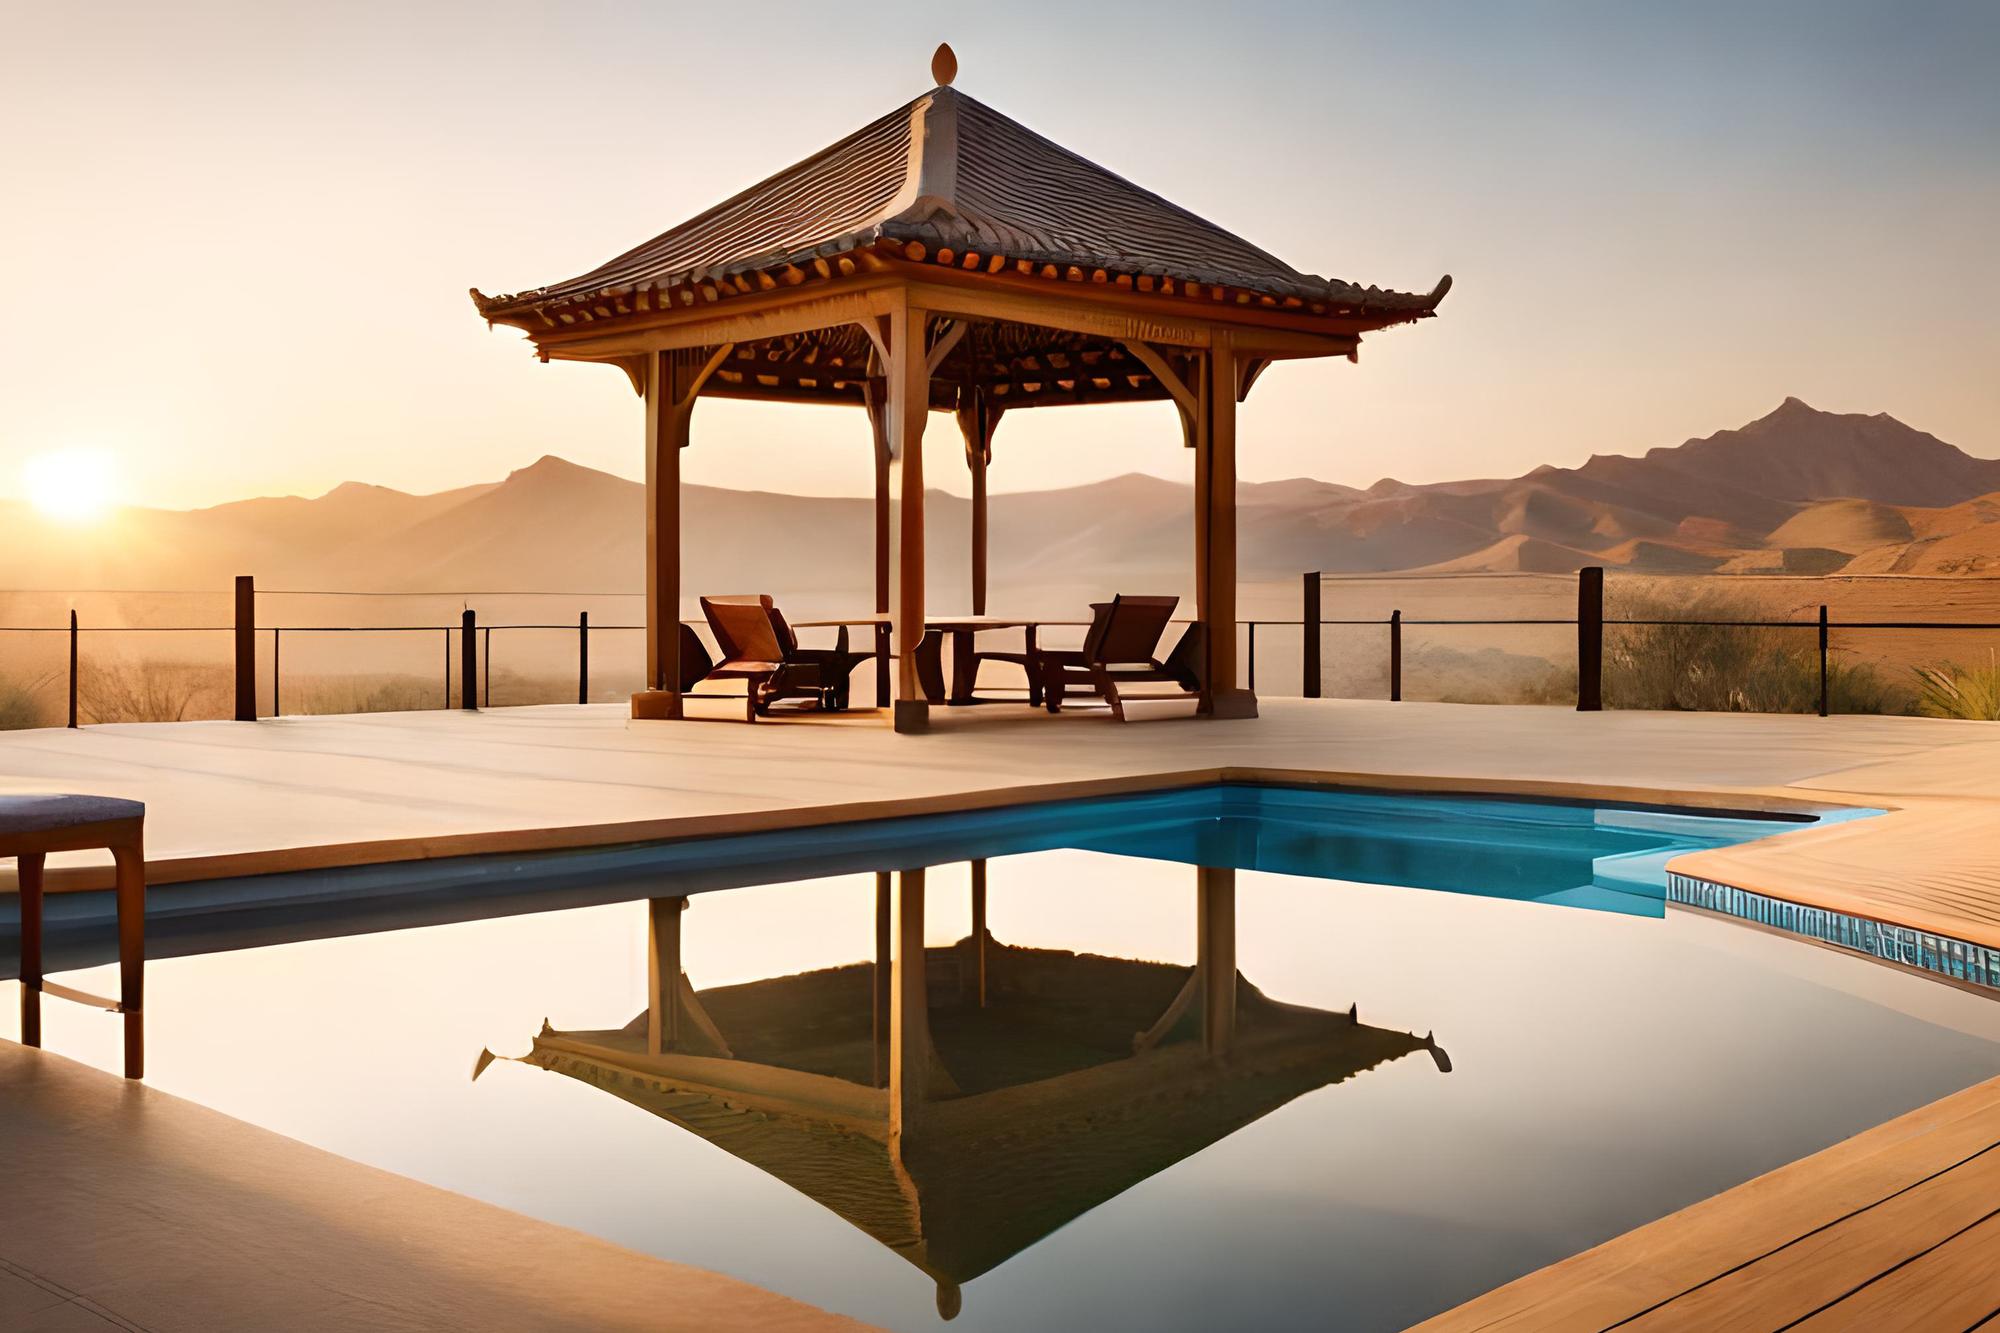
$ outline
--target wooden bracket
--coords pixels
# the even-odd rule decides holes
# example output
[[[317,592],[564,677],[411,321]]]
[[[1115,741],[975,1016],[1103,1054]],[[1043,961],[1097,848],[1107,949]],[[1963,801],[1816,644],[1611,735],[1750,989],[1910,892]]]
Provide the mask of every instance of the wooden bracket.
[[[1164,354],[1150,344],[1140,340],[1125,340],[1124,345],[1148,369],[1171,396],[1182,416],[1184,431],[1189,447],[1193,447],[1194,425],[1199,409],[1197,396],[1175,370]]]
[[[1236,400],[1240,403],[1246,401],[1250,391],[1256,381],[1272,362],[1273,358],[1267,357],[1246,357],[1238,361],[1237,368]]]
[[[1156,1048],[1182,1020],[1202,990],[1203,973],[1198,967],[1191,970],[1187,980],[1163,1013],[1145,1032],[1134,1034],[1133,1050],[1136,1055]]]
[[[929,376],[934,378],[939,367],[964,336],[969,326],[969,321],[962,319],[951,319],[942,321],[927,353],[926,368]]]

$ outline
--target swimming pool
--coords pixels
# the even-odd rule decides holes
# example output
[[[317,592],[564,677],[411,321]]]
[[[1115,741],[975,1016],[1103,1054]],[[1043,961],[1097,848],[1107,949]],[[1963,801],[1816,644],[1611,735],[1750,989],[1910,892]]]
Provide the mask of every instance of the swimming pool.
[[[436,924],[339,939],[336,930],[413,919],[388,890],[395,868],[238,895],[265,935],[328,936],[158,961],[149,975],[153,1082],[221,1110],[362,1160],[899,1329],[937,1328],[940,1307],[959,1307],[954,1328],[1394,1328],[2000,1071],[2000,1005],[1934,981],[1667,904],[1660,869],[1676,852],[1799,826],[1674,812],[1246,788],[1209,789],[986,815],[951,815],[752,840],[618,849],[566,858],[516,858],[424,888]],[[897,1157],[874,1130],[876,869],[923,866],[929,1032],[943,1073],[928,1138]],[[648,908],[634,895],[708,888],[679,922],[683,962],[728,1056],[696,1033],[662,1065],[646,1049]],[[1201,866],[1231,868],[1238,1032],[1223,1059],[1207,1059],[1199,1007],[1172,1010],[1216,922]],[[86,1016],[51,1013],[50,1046],[113,1065],[115,1036]],[[207,909],[185,913],[177,947],[251,939],[226,923],[221,885]],[[974,860],[983,861],[989,944],[983,1006],[969,934]],[[502,1057],[468,1080],[482,1049]]]

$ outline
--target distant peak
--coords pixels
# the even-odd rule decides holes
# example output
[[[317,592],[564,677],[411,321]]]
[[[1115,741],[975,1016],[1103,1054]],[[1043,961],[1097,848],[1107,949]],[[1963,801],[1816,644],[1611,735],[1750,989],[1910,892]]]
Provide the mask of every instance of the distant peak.
[[[390,488],[374,484],[351,480],[340,483],[319,497],[324,500],[337,499],[350,499],[388,494],[403,494]]]
[[[510,472],[509,479],[518,479],[567,476],[589,473],[594,470],[552,454],[545,454],[530,465]]]

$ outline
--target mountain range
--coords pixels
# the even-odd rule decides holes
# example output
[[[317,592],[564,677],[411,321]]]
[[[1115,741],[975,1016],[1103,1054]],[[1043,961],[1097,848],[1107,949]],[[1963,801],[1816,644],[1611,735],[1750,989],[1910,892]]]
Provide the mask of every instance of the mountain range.
[[[1793,398],[1751,424],[1634,457],[1600,455],[1575,468],[1544,466],[1518,477],[1413,485],[1388,478],[1364,489],[1304,478],[1240,486],[1240,569],[1246,582],[1317,569],[1340,572],[1569,571],[1588,563],[1658,572],[1910,573],[1956,575],[2000,573],[2000,459],[1981,459],[1886,415],[1831,415]],[[317,498],[259,498],[188,511],[133,508],[99,529],[62,527],[18,502],[0,501],[0,587],[223,587],[234,573],[253,572],[265,586],[366,590],[629,591],[643,584],[643,487],[551,456],[493,482],[422,496],[350,481]],[[1189,487],[1136,473],[1069,489],[1001,494],[990,501],[995,588],[1183,582],[1193,541]],[[732,590],[757,587],[848,595],[871,586],[871,501],[689,486],[684,493],[686,588]],[[963,585],[970,505],[964,499],[932,491],[927,512],[930,577],[940,589]]]

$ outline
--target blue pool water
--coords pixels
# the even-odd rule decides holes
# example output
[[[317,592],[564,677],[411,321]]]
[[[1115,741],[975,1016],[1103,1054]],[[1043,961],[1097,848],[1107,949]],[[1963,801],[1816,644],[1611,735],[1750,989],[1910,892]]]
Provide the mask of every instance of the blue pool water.
[[[891,1329],[1395,1329],[2000,1071],[2000,1003],[1920,975],[1673,905],[1662,892],[1664,862],[1684,851],[1806,828],[1813,820],[1227,785],[1129,797],[558,855],[478,858],[161,890],[153,910],[167,954],[149,968],[149,1080],[159,1087],[335,1152],[681,1262],[714,1268]],[[760,1094],[756,1070],[782,1070],[788,1087],[844,1088],[849,1102],[874,1086],[872,976],[879,871],[923,867],[929,1027],[943,1072],[933,1127],[893,1159],[866,1119],[831,1125],[813,1098]],[[643,1050],[650,896],[687,893],[682,962],[730,1056],[693,1053],[713,1087]],[[1192,866],[1234,867],[1228,906],[1239,976],[1236,1044],[1208,1063],[1204,1014],[1173,1005],[1215,928],[1214,876]],[[116,1024],[58,1005],[45,1019],[49,1047],[115,1069]],[[987,1002],[977,1003],[969,935],[975,859],[988,902]],[[88,962],[102,932],[88,897],[61,902],[71,961]],[[481,1050],[501,1057],[468,1079]]]
[[[1782,815],[1722,814],[1542,801],[1216,783],[1144,794],[560,852],[474,856],[291,873],[159,888],[149,902],[149,948],[159,956],[625,900],[661,892],[694,893],[850,872],[897,869],[1062,848],[1543,902],[1639,915],[1663,915],[1667,861],[1687,851],[1728,845],[1875,812],[1844,810]],[[49,957],[59,966],[104,960],[113,906],[108,893],[59,895],[48,908]],[[12,918],[0,918],[0,940],[12,936]]]

